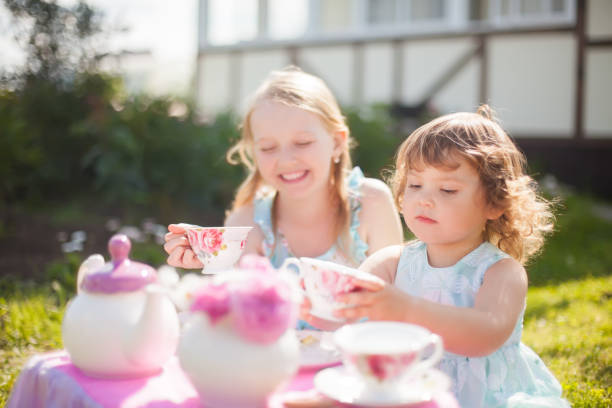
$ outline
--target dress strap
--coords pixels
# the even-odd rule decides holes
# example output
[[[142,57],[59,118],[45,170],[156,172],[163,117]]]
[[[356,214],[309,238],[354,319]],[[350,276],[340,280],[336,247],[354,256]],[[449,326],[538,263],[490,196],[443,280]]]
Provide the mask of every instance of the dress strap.
[[[474,290],[478,290],[484,281],[484,275],[491,266],[501,260],[501,259],[510,258],[510,256],[489,242],[483,242],[480,246],[460,260],[459,263],[467,265],[471,268],[476,270],[472,284]]]
[[[265,256],[269,258],[272,255],[275,238],[272,228],[272,206],[274,201],[275,193],[273,190],[266,188],[260,188],[257,192],[253,202],[254,216],[254,221],[260,228],[263,234],[264,238],[262,245]]]
[[[361,200],[362,194],[361,190],[363,181],[365,177],[362,171],[359,167],[354,167],[347,176],[347,186],[349,203],[351,214],[351,220],[349,228],[349,232],[353,243],[352,256],[359,265],[362,261],[366,259],[366,252],[370,246],[362,239],[358,232],[358,228],[360,225],[359,214],[361,210]]]

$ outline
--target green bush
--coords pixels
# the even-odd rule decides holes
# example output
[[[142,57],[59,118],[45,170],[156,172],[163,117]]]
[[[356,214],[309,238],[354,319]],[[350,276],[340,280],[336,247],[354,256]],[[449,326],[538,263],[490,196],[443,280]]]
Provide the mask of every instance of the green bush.
[[[168,218],[186,208],[219,218],[232,199],[234,191],[244,176],[244,170],[225,161],[225,152],[238,137],[238,119],[232,112],[222,113],[206,124],[199,122],[194,108],[190,103],[170,98],[141,96],[124,97],[120,80],[101,74],[83,74],[68,88],[41,81],[30,82],[22,89],[0,93],[0,179],[0,200],[10,205],[21,202],[43,203],[69,201],[85,196],[96,197],[96,204],[118,208],[142,206],[154,216]],[[355,163],[361,167],[368,176],[380,177],[382,169],[390,164],[394,152],[400,141],[392,132],[392,121],[383,105],[366,110],[347,109],[348,122],[358,146],[353,153]],[[170,115],[177,105],[185,111],[178,117]]]
[[[384,105],[374,105],[367,108],[358,110],[354,108],[345,109],[348,125],[352,136],[356,142],[356,146],[352,153],[353,161],[356,165],[360,166],[367,176],[379,178],[384,177],[384,170],[389,169],[393,162],[394,153],[399,145],[404,139],[394,131],[396,124],[395,120],[390,116],[388,106]]]
[[[151,98],[143,96],[121,100],[116,79],[95,74],[83,77],[72,90],[68,91],[40,83],[30,85],[36,88],[0,94],[0,170],[0,201],[11,204],[22,202],[61,201],[85,195],[95,195],[100,203],[117,207],[142,205],[157,213],[168,213],[180,206],[188,206],[204,211],[220,212],[231,200],[233,190],[243,176],[241,169],[226,164],[224,156],[230,144],[238,135],[235,117],[230,113],[219,115],[212,123],[198,124],[193,108],[185,103],[186,114],[181,117],[174,117],[169,114],[174,104],[181,103],[167,98]]]

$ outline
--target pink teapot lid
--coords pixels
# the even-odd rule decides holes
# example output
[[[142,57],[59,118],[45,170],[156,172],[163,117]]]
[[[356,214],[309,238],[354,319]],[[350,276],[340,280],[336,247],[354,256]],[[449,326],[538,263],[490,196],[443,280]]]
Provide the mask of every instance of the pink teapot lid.
[[[157,281],[157,275],[155,270],[151,266],[138,262],[130,260],[128,256],[131,249],[131,243],[128,237],[122,234],[117,234],[109,239],[108,247],[112,260],[104,265],[100,270],[86,275],[81,284],[81,288],[90,293],[103,293],[110,294],[115,293],[136,291],[142,289],[147,285]]]

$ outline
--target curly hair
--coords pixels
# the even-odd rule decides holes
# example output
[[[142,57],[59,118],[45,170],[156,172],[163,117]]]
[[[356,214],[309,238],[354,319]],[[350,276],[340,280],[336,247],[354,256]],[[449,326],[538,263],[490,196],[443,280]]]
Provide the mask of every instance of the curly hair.
[[[458,157],[463,158],[474,167],[478,174],[485,191],[487,203],[502,211],[501,217],[486,222],[483,238],[524,264],[541,249],[546,235],[552,232],[554,218],[550,203],[538,194],[537,183],[525,173],[526,159],[495,118],[492,109],[487,105],[481,105],[475,113],[463,112],[446,115],[433,120],[414,131],[400,146],[395,159],[395,168],[390,180],[396,203],[401,209],[401,201],[406,188],[406,177],[409,170],[420,169],[424,166],[447,167],[451,168],[456,167]]]

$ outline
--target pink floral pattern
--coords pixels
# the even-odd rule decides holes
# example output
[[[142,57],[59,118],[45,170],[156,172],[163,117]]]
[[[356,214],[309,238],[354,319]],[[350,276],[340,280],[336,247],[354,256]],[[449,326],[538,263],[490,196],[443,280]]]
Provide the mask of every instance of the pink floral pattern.
[[[291,301],[291,294],[288,286],[284,285],[272,276],[267,277],[252,275],[241,284],[232,294],[232,307],[235,312],[233,322],[235,330],[245,339],[259,343],[268,344],[277,340],[287,329],[295,324],[297,316],[294,305]]]
[[[198,311],[205,312],[214,326],[217,322],[230,312],[230,293],[227,283],[219,284],[210,283],[197,290],[194,294],[194,300],[190,308],[191,311]]]
[[[223,237],[224,229],[207,228],[205,229],[193,229],[187,231],[190,242],[196,251],[208,253],[216,256],[220,250],[225,250],[228,246],[224,244]]]
[[[411,352],[409,353],[403,353],[396,355],[385,355],[377,354],[355,355],[351,356],[352,363],[356,365],[362,373],[365,373],[370,378],[380,383],[388,381],[394,381],[399,380],[403,377],[407,370],[417,358],[418,352]]]
[[[195,294],[191,310],[205,312],[209,317],[212,324],[216,324],[222,318],[226,316],[230,319],[230,327],[240,336],[249,341],[265,344],[273,343],[285,333],[287,329],[294,326],[297,320],[297,304],[293,301],[292,290],[287,282],[279,277],[267,258],[254,255],[246,255],[241,261],[239,267],[244,273],[239,279],[231,280],[222,284],[208,283]]]
[[[334,296],[341,294],[350,292],[358,288],[354,283],[352,277],[347,275],[341,274],[333,270],[321,270],[320,275],[319,286],[323,288]]]

